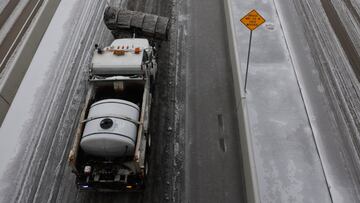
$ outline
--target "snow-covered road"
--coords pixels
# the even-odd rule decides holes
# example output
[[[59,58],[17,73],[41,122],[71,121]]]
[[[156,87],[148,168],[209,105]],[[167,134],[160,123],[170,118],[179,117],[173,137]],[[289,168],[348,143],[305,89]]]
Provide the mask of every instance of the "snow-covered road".
[[[40,202],[56,200],[60,182],[63,181],[61,175],[64,171],[66,166],[67,148],[72,139],[71,133],[75,123],[86,87],[85,71],[90,58],[92,47],[95,42],[105,42],[110,39],[110,34],[105,32],[105,28],[100,22],[103,10],[105,3],[100,1],[78,1],[62,1],[48,30],[43,39],[18,92],[20,99],[15,99],[8,115],[1,129],[1,138],[5,140],[1,142],[1,163],[0,168],[2,185],[0,192],[1,202]]]
[[[354,40],[354,32],[359,26],[360,21],[350,21],[360,13],[348,12],[353,18],[346,18],[338,9],[334,10],[331,8],[340,8],[342,4],[338,2],[332,1],[333,5],[329,5],[331,2],[319,1],[304,1],[302,2],[296,2],[294,6],[300,17],[299,19],[304,30],[304,35],[309,47],[308,57],[312,58],[313,63],[316,68],[312,75],[306,68],[299,68],[302,78],[302,85],[305,93],[306,103],[309,109],[311,121],[314,126],[315,132],[315,138],[329,186],[330,191],[334,202],[358,202],[360,198],[359,193],[359,164],[360,164],[358,147],[359,148],[360,127],[359,123],[360,105],[360,83],[356,76],[355,70],[359,68],[358,64],[360,59],[354,56],[359,55],[353,49],[358,46]],[[310,81],[314,81],[316,77],[320,79],[322,85],[318,87],[327,99],[317,100],[319,92],[314,91],[314,87]],[[345,36],[353,36],[349,39]],[[351,1],[354,6],[355,1]],[[353,45],[345,46],[350,43]],[[342,33],[340,37],[338,33]]]
[[[18,2],[14,1],[11,1],[8,3],[9,7],[3,8],[8,10],[5,10],[1,13],[6,21],[2,22],[0,21],[1,28],[0,31],[0,59],[1,57],[0,66],[0,74],[4,70],[10,57],[11,57],[17,46],[21,41],[24,34],[25,34],[33,19],[36,15],[38,10],[42,6],[43,0],[23,0]],[[12,12],[4,12],[9,10],[7,9],[12,9]]]
[[[159,72],[153,104],[154,144],[149,183],[144,194],[125,194],[81,193],[77,191],[74,183],[75,179],[66,162],[74,131],[87,88],[86,73],[95,43],[108,44],[113,38],[102,22],[105,1],[72,0],[62,0],[22,83],[0,131],[0,202],[179,202],[183,201],[216,202],[244,198],[244,188],[239,187],[242,183],[241,156],[235,121],[234,104],[231,75],[226,53],[226,29],[221,20],[223,6],[219,0],[192,2],[188,1],[150,0],[115,0],[115,4],[132,9],[173,17],[170,42],[164,42],[159,53]],[[268,21],[254,33],[246,100],[248,107],[260,197],[263,202],[360,202],[359,130],[360,126],[360,89],[356,74],[359,51],[359,2],[354,0],[339,1],[305,0],[298,1],[264,0],[232,0],[234,19],[237,36],[236,40],[243,73],[246,63],[249,32],[238,20],[249,11],[255,7]],[[335,6],[336,16],[332,19],[334,12],[325,2],[343,6]],[[215,22],[207,22],[206,28],[201,27],[209,18],[215,18]],[[192,120],[192,125],[186,126],[189,134],[185,134],[184,125]],[[348,34],[347,38],[339,38],[337,32]],[[216,177],[217,171],[227,169],[226,173]],[[340,22],[342,26],[334,26],[334,22]],[[206,6],[209,13],[203,13]],[[211,55],[221,50],[221,54]],[[188,171],[183,171],[186,164]],[[353,47],[345,45],[350,42]]]
[[[168,199],[177,187],[168,187],[170,182],[174,184],[173,176],[180,174],[173,166],[175,161],[173,157],[174,146],[172,132],[167,129],[174,129],[174,109],[173,86],[175,76],[172,68],[175,63],[170,64],[170,59],[176,56],[171,50],[173,49],[170,43],[164,43],[159,54],[159,78],[164,78],[157,82],[157,95],[154,99],[153,106],[154,117],[163,119],[154,119],[155,128],[159,130],[152,143],[159,142],[158,147],[152,151],[153,160],[152,165],[154,178],[150,177],[146,194],[121,194],[79,193],[76,188],[75,182],[75,176],[67,165],[67,159],[69,148],[73,139],[74,129],[77,124],[80,110],[87,88],[87,70],[95,43],[109,44],[113,38],[102,22],[102,18],[106,3],[105,1],[70,0],[62,0],[50,25],[43,38],[6,118],[0,130],[0,149],[0,179],[2,183],[0,187],[0,202],[120,202],[137,202],[145,199],[151,199],[155,202]],[[128,6],[136,10],[145,8],[149,11],[167,16],[171,15],[173,3],[158,1],[124,1],[114,1],[115,5]],[[155,170],[159,165],[163,166],[160,170]],[[149,5],[140,9],[140,6]]]

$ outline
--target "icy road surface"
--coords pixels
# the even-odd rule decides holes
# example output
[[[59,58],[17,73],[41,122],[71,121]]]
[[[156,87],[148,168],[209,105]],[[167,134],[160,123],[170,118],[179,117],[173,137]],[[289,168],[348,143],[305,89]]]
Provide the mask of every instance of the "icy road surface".
[[[72,138],[71,133],[74,126],[74,121],[79,110],[78,106],[85,91],[84,69],[90,58],[89,53],[82,50],[88,50],[95,41],[104,38],[104,28],[97,26],[103,12],[97,8],[105,6],[97,0],[81,5],[82,1],[62,1],[61,5],[55,14],[63,16],[55,18],[49,27],[48,31],[44,37],[17,95],[21,95],[19,99],[15,99],[7,118],[1,129],[1,137],[4,141],[0,142],[2,151],[0,159],[2,164],[0,165],[1,181],[0,202],[33,202],[52,201],[56,199],[62,174],[66,165],[67,147]],[[84,35],[89,36],[88,40],[82,40]],[[82,12],[74,12],[75,8]],[[81,19],[74,22],[74,18]],[[77,89],[80,85],[84,88]],[[49,200],[44,200],[45,196]]]
[[[186,45],[182,55],[181,62],[186,68],[186,118],[185,122],[186,128],[185,135],[186,139],[185,182],[186,193],[184,202],[246,202],[246,194],[242,160],[242,153],[236,111],[236,105],[227,37],[224,2],[223,0],[197,0],[195,1],[184,1],[183,7],[180,18],[183,26],[181,32],[189,34],[185,38]]]
[[[113,38],[101,22],[105,1],[71,0],[62,1],[23,82],[0,132],[0,202],[224,202],[241,202],[245,197],[241,162],[241,152],[236,122],[232,77],[228,59],[224,9],[222,0],[193,1],[145,0],[117,1],[122,7],[170,16],[173,23],[169,42],[163,43],[159,53],[159,73],[157,80],[152,119],[154,140],[149,184],[145,193],[124,194],[118,193],[81,193],[76,190],[74,182],[75,177],[67,166],[66,159],[86,91],[86,72],[94,43],[109,44]],[[249,78],[247,100],[250,114],[260,192],[262,202],[349,202],[359,202],[359,162],[356,147],[358,142],[359,86],[348,52],[343,45],[351,41],[357,51],[357,15],[360,5],[354,0],[345,1],[352,14],[336,7],[341,22],[354,22],[355,27],[343,26],[350,38],[344,40],[337,37],[328,6],[324,6],[320,0],[285,1],[255,0],[249,1],[233,0],[234,23],[251,9],[256,8],[267,19],[267,23],[255,31]],[[236,26],[238,36],[237,41],[243,68],[245,67],[249,32],[239,22]],[[330,2],[338,4],[336,0]]]
[[[112,38],[102,21],[106,1],[68,0],[63,0],[60,5],[47,31],[23,81],[7,117],[1,129],[0,179],[2,183],[0,187],[0,202],[135,202],[150,201],[157,202],[168,201],[181,195],[176,193],[181,183],[174,178],[178,176],[181,181],[181,164],[177,167],[173,166],[180,158],[175,158],[175,145],[179,152],[179,143],[175,144],[176,139],[175,116],[175,81],[175,63],[169,63],[177,55],[172,51],[176,45],[171,33],[169,42],[164,42],[159,53],[159,72],[156,91],[153,103],[154,130],[153,144],[159,146],[152,151],[153,160],[151,164],[149,182],[146,193],[132,193],[128,194],[114,193],[84,193],[78,192],[75,186],[75,175],[71,173],[66,161],[83,101],[87,88],[87,70],[95,43],[109,44]],[[123,1],[113,3],[119,6],[170,16],[173,8],[172,2],[166,1]]]
[[[10,1],[7,6],[1,13],[0,20],[0,73],[6,68],[7,63],[11,58],[12,55],[15,51],[18,45],[21,41],[32,21],[36,15],[40,7],[42,6],[43,0],[24,0],[18,1]]]
[[[1,0],[0,3],[0,12],[4,9],[10,0]]]

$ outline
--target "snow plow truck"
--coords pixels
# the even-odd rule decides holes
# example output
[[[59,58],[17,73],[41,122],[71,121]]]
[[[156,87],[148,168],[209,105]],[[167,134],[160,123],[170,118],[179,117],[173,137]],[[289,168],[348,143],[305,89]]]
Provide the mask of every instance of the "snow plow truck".
[[[69,165],[76,176],[76,183],[79,190],[94,191],[142,191],[145,187],[146,177],[149,171],[149,153],[151,146],[151,136],[149,130],[149,120],[151,108],[152,92],[152,86],[155,80],[157,65],[154,48],[150,44],[149,39],[163,40],[167,38],[169,19],[148,14],[109,7],[105,10],[104,19],[105,23],[115,36],[115,40],[109,46],[103,47],[96,45],[89,71],[89,88],[81,114],[79,123],[74,136],[74,141],[68,159]],[[142,33],[147,38],[127,38],[117,39],[122,32]]]

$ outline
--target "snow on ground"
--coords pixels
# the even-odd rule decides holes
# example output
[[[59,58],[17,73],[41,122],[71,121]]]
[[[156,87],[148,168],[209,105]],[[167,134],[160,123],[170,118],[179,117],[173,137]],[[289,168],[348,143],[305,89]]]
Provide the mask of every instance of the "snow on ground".
[[[352,68],[359,68],[351,65],[348,46],[343,46],[343,42],[348,43],[347,40],[337,35],[338,32],[347,31],[342,29],[346,29],[344,25],[331,25],[337,17],[335,12],[331,12],[329,5],[325,5],[319,0],[315,1],[310,1],[294,2],[294,6],[299,14],[300,27],[305,30],[304,35],[309,47],[308,56],[313,62],[316,69],[312,70],[320,79],[324,94],[328,99],[315,106],[313,96],[307,98],[309,106],[312,110],[308,113],[313,113],[326,106],[331,107],[326,111],[329,111],[330,116],[318,116],[314,115],[313,126],[323,127],[315,135],[316,140],[332,196],[333,202],[358,202],[360,198],[359,193],[360,174],[359,173],[360,164],[358,147],[359,147],[359,127],[357,127],[359,120],[359,105],[360,85]],[[308,93],[312,91],[309,85],[309,80],[304,80],[302,83]],[[327,132],[323,125],[330,117]],[[302,78],[310,78],[310,74],[304,74]],[[305,72],[306,68],[301,68],[299,72]],[[335,4],[335,7],[340,6]]]
[[[104,2],[97,1],[71,0],[63,0],[60,5],[45,35],[22,83],[6,118],[0,130],[0,146],[1,150],[0,159],[0,179],[2,183],[0,187],[0,202],[12,202],[16,199],[20,201],[41,201],[41,196],[53,193],[56,189],[55,179],[51,180],[54,187],[50,187],[45,182],[42,186],[38,181],[52,176],[45,176],[45,168],[50,165],[52,167],[51,174],[55,175],[61,172],[58,164],[65,164],[66,156],[66,149],[71,138],[70,133],[73,127],[75,118],[79,111],[82,96],[85,92],[85,74],[79,74],[85,71],[90,58],[94,41],[103,42],[105,37],[110,38],[109,32],[104,36],[104,27],[99,28],[97,25],[103,10],[97,8],[104,8]],[[68,113],[74,114],[69,118],[63,118]],[[51,162],[57,159],[57,164]],[[79,85],[83,88],[78,89]],[[63,122],[61,126],[59,121]]]
[[[275,6],[272,1],[262,1],[258,0],[247,2],[233,0],[234,22],[239,22],[236,26],[240,59],[243,73],[245,73],[246,61],[249,39],[249,31],[238,20],[254,8],[267,20],[266,24],[254,31],[247,88],[247,99],[251,131],[253,138],[255,158],[261,202],[331,202],[321,163],[313,137],[313,133],[311,129],[294,69],[293,61],[290,55]]]
[[[0,12],[1,12],[10,0],[1,0],[0,3]]]
[[[350,39],[355,47],[358,53],[360,53],[360,3],[359,1],[351,0],[331,0],[332,4],[337,6],[334,6],[339,16],[341,21],[350,37]]]
[[[0,30],[0,43],[3,40],[8,32],[9,31],[16,20],[20,15],[23,9],[30,0],[20,0],[18,4],[11,14],[6,22]]]
[[[0,43],[2,43],[12,27],[15,23],[17,19],[21,14],[23,11],[23,10],[27,4],[30,0],[20,0],[19,2],[8,18],[7,20],[1,28],[0,31]],[[10,58],[5,67],[0,73],[0,84],[5,82],[7,82],[1,79],[4,77],[6,77],[6,74],[8,74],[10,65],[13,61],[12,62],[13,58]],[[21,41],[18,45],[18,47],[20,46],[22,42]],[[16,53],[17,50],[15,50],[12,56]]]
[[[335,202],[358,202],[356,156],[352,159],[351,134],[348,117],[341,107],[351,107],[352,96],[359,90],[348,62],[329,25],[318,1],[305,0],[294,5],[288,2],[256,0],[248,2],[233,0],[235,23],[250,10],[256,8],[267,20],[264,26],[254,31],[252,55],[250,66],[247,100],[249,108],[259,182],[261,198],[264,202],[331,202],[328,187]],[[80,0],[63,0],[45,36],[14,101],[9,114],[0,130],[0,202],[25,201],[72,201],[76,198],[88,199],[74,192],[73,178],[67,168],[65,170],[67,150],[71,141],[71,136],[86,88],[85,72],[91,56],[91,51],[84,52],[83,49],[91,50],[92,45],[96,42],[108,43],[110,36],[99,23],[104,6],[104,2]],[[238,37],[238,43],[243,70],[245,67],[249,32],[239,22],[236,26]],[[153,1],[148,0],[146,9],[151,10],[149,6]],[[122,0],[121,4],[126,5],[128,1]],[[98,196],[98,200],[102,198],[113,198]],[[293,8],[286,11],[287,6]]]
[[[334,16],[339,18],[341,23],[339,23],[333,19],[332,26],[336,32],[337,36],[346,55],[350,64],[351,68],[346,67],[339,69],[339,83],[342,88],[344,93],[344,97],[349,107],[349,110],[352,118],[351,119],[355,121],[355,134],[360,135],[360,66],[360,3],[358,0],[357,2],[348,0],[342,1],[336,0],[332,0],[333,7],[336,13],[338,14]],[[333,10],[327,9],[327,16]],[[346,82],[341,82],[341,77],[344,80],[349,80]],[[358,144],[356,145],[360,146],[360,140],[357,140]],[[353,77],[353,70],[357,78]],[[342,26],[336,25],[338,24]]]
[[[102,21],[103,12],[105,8],[105,1],[69,0],[62,0],[45,34],[22,83],[6,118],[0,130],[0,182],[0,202],[128,202],[140,202],[144,197],[155,202],[168,198],[176,187],[170,188],[168,183],[172,182],[175,173],[174,158],[169,150],[173,145],[172,140],[174,136],[169,136],[170,119],[174,119],[174,111],[169,107],[174,105],[172,95],[174,87],[174,73],[172,69],[174,63],[170,63],[170,58],[174,58],[174,48],[164,43],[159,53],[159,77],[164,79],[157,82],[158,93],[154,96],[153,109],[156,118],[154,122],[159,130],[152,143],[160,142],[159,147],[151,151],[154,157],[153,168],[160,164],[171,167],[164,167],[160,170],[152,170],[155,178],[149,178],[150,185],[145,195],[133,194],[123,194],[81,193],[76,189],[75,176],[67,165],[67,156],[73,140],[73,135],[87,88],[87,72],[95,42],[104,45],[109,44],[112,39],[110,32],[106,29]],[[164,1],[156,1],[152,6],[153,12],[160,12],[166,17],[172,9],[171,4]],[[142,5],[145,1],[128,2],[127,0],[117,0],[117,4],[124,6],[133,4]]]
[[[359,113],[359,84],[346,55],[329,23],[320,0],[314,1],[253,1],[246,3],[234,0],[235,22],[253,8],[257,9],[267,20],[264,26],[254,31],[253,46],[250,67],[247,99],[250,115],[250,123],[254,139],[255,156],[260,188],[261,199],[265,202],[270,200],[278,202],[324,202],[333,200],[335,202],[359,202],[358,190],[359,186],[358,175],[359,164],[356,150],[358,135],[356,125],[359,121],[357,114]],[[249,32],[241,23],[237,24],[239,50],[243,68],[245,70]],[[348,26],[347,30],[352,30],[352,40],[356,46],[357,28]],[[353,20],[356,14],[347,19]]]

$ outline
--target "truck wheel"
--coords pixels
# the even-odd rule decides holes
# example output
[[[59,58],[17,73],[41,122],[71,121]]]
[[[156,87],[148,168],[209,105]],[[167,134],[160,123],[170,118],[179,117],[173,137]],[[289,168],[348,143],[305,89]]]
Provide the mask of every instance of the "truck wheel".
[[[147,136],[147,147],[150,148],[151,148],[151,142],[152,142],[151,138],[151,134],[149,133]]]
[[[149,161],[148,162],[149,158],[148,156],[145,160],[144,171],[143,186],[145,189],[146,187],[149,183],[149,172],[150,168]]]
[[[144,170],[145,174],[146,179],[149,173],[149,166],[148,159],[146,159],[145,164],[145,172]]]
[[[150,85],[150,91],[154,96],[155,92],[155,82],[156,84],[155,80],[155,76],[151,75],[150,78],[150,82],[151,80]]]
[[[148,156],[149,157],[151,153],[150,154],[151,150],[151,142],[152,142],[151,138],[151,134],[147,134],[146,139],[147,139],[146,142],[146,156]]]

